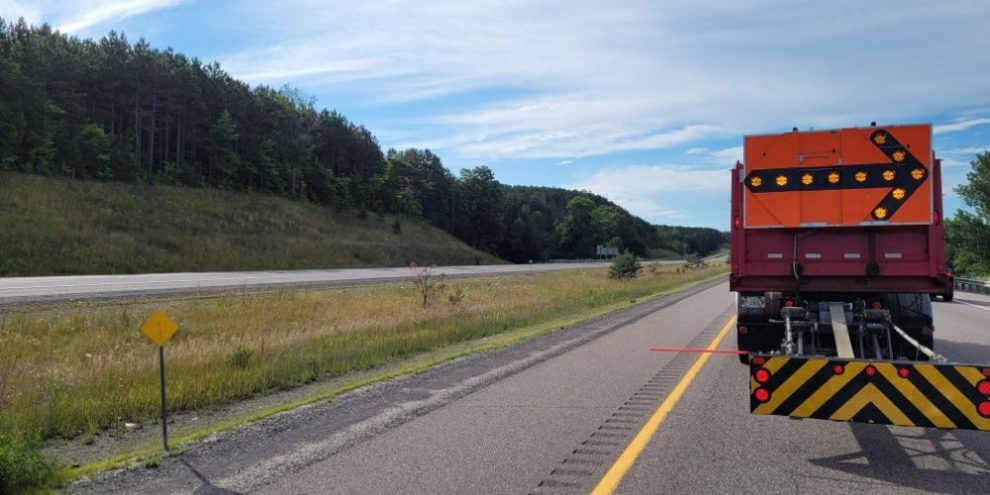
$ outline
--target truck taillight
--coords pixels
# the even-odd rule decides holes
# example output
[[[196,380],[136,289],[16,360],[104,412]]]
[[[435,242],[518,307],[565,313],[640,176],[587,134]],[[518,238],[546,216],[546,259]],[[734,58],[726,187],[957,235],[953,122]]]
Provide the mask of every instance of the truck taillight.
[[[874,301],[871,306],[872,306],[872,309],[877,310],[881,309],[883,308],[883,304],[879,301]]]
[[[874,376],[876,374],[877,370],[874,366],[870,365],[864,369],[866,375],[870,377]]]
[[[977,385],[977,389],[981,395],[990,396],[990,380],[981,380]]]
[[[750,359],[751,364],[758,366],[762,366],[766,362],[764,357],[759,356],[755,356]]]
[[[898,375],[902,378],[908,378],[910,373],[910,372],[909,368],[904,367],[906,368],[899,368],[898,371]]]
[[[834,374],[839,375],[840,375],[844,372],[844,368],[842,364],[835,364],[833,368],[833,370]]]
[[[755,390],[754,395],[757,401],[761,403],[765,403],[769,401],[771,396],[770,392],[766,388],[760,387]],[[990,407],[988,407],[988,415],[990,415]],[[985,402],[986,405],[990,406],[990,402]],[[982,404],[981,409],[982,411]]]
[[[735,216],[733,222],[734,227],[736,228],[740,228],[741,226],[741,219],[739,216]]]
[[[784,306],[789,308],[794,306],[794,302],[791,300],[787,300],[784,302]]]
[[[990,418],[990,401],[983,401],[978,407],[978,411],[981,416],[985,417]]]
[[[761,385],[766,383],[770,379],[771,375],[769,371],[763,368],[759,368],[754,374],[754,380]]]

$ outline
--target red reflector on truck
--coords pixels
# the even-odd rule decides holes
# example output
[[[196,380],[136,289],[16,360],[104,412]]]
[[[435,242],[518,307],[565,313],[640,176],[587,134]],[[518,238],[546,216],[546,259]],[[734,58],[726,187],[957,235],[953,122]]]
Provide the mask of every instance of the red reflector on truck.
[[[990,418],[990,402],[986,401],[981,403],[978,407],[978,411],[981,416]]]
[[[765,362],[765,358],[760,356],[753,356],[750,361],[752,365],[762,366]]]
[[[874,366],[870,365],[865,368],[865,371],[866,375],[871,377],[875,375],[877,371],[877,370]]]
[[[757,382],[761,384],[765,384],[769,380],[771,375],[770,372],[765,369],[761,368],[754,373],[754,378]]]
[[[980,394],[986,396],[990,396],[990,380],[982,380],[977,384],[977,388]]]
[[[761,387],[754,390],[754,396],[760,403],[764,403],[770,400],[771,393],[766,389]],[[989,406],[990,406],[990,403],[984,403]],[[990,408],[987,409],[990,411]],[[990,414],[990,412],[987,413]]]
[[[748,328],[745,326],[739,326],[738,329],[739,334],[746,335],[748,332]]]
[[[833,369],[833,372],[837,375],[841,375],[844,371],[844,367],[840,364],[836,364]]]
[[[898,370],[898,375],[902,378],[908,378],[910,372],[909,368],[901,368],[899,369]]]

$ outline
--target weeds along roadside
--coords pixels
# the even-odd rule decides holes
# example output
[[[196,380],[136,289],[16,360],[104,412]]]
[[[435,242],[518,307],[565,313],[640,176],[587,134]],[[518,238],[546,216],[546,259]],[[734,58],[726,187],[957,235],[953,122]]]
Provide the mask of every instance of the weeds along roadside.
[[[605,269],[460,280],[446,284],[446,294],[437,294],[425,308],[413,283],[345,289],[299,290],[163,300],[11,308],[0,315],[0,430],[22,438],[78,437],[124,428],[124,424],[152,421],[158,416],[156,352],[136,329],[153,308],[163,307],[182,327],[167,349],[170,410],[187,410],[230,402],[268,390],[286,388],[332,376],[381,366],[419,353],[547,321],[578,311],[647,296],[691,281],[705,279],[725,269],[717,266],[692,271],[665,265],[631,280],[608,280]]]

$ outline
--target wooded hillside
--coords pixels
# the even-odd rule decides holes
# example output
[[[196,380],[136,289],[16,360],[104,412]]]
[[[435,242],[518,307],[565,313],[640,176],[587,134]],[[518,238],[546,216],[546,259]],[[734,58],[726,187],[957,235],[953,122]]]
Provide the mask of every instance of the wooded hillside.
[[[80,39],[55,32],[49,26],[31,27],[22,20],[11,25],[0,18],[0,170],[79,179],[186,186],[270,194],[344,210],[403,215],[425,221],[452,234],[472,246],[511,261],[593,257],[597,244],[606,244],[646,255],[658,249],[706,254],[724,242],[724,235],[713,229],[656,228],[604,198],[576,191],[501,185],[485,165],[463,170],[455,176],[432,151],[415,149],[383,151],[370,131],[334,111],[322,110],[290,87],[250,86],[229,76],[217,63],[206,63],[171,50],[152,48],[144,39],[132,44],[123,34],[112,32],[100,40]]]

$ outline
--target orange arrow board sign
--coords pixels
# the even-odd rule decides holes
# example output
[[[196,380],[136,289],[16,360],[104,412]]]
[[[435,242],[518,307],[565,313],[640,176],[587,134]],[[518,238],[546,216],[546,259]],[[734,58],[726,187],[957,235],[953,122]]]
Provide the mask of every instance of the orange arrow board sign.
[[[932,169],[931,126],[916,125],[858,128],[751,136],[745,137],[744,213],[746,228],[844,227],[866,225],[930,224],[933,220],[933,186],[930,177]]]
[[[141,327],[142,332],[151,342],[160,347],[164,346],[178,330],[178,325],[166,314],[160,310],[156,310],[148,318]]]

